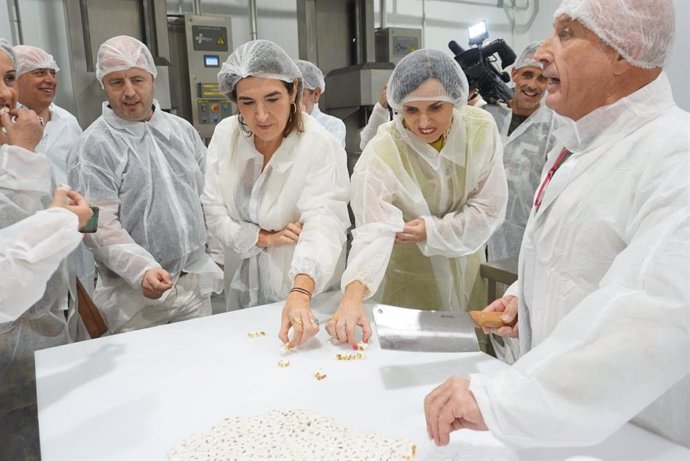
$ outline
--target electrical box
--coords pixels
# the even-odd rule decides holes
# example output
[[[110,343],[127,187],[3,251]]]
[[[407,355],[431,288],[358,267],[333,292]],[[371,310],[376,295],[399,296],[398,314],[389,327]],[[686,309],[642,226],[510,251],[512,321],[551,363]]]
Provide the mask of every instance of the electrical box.
[[[406,55],[418,49],[422,48],[422,34],[420,29],[393,27],[375,30],[376,62],[387,62],[396,64]]]
[[[193,126],[198,130],[201,137],[205,139],[210,139],[217,124],[223,119],[232,115],[232,103],[221,93],[217,78],[217,74],[233,49],[231,42],[231,25],[230,18],[225,16],[191,15],[184,15],[184,29],[186,45],[186,66],[182,65],[181,69],[188,69],[188,79],[190,104],[188,107],[192,114],[187,114]]]

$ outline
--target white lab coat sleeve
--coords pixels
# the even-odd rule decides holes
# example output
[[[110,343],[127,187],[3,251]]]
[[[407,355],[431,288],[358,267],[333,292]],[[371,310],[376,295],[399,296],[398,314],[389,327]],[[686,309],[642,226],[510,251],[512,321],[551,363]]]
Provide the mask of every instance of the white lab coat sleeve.
[[[294,252],[289,273],[290,281],[298,274],[307,274],[315,281],[315,293],[321,293],[332,278],[338,261],[342,252],[350,222],[347,207],[350,189],[345,153],[337,140],[329,135],[323,142],[310,166],[305,186],[298,199],[297,204],[303,228]]]
[[[193,140],[194,148],[194,157],[197,162],[204,177],[206,177],[207,159],[207,149],[197,132],[190,126],[191,133],[190,136]],[[223,245],[208,229],[208,224],[206,224],[207,234],[207,252],[213,261],[219,264],[224,264],[224,254]],[[200,190],[198,191],[200,196],[202,195],[205,184],[201,183],[199,186]]]
[[[687,354],[690,349],[689,313],[690,295],[688,289],[690,250],[690,218],[688,212],[687,169],[678,168],[679,172],[660,186],[651,199],[645,201],[627,224],[627,247],[615,258],[597,290],[588,295],[561,321],[548,338],[518,360],[511,368],[491,375],[472,374],[470,387],[492,434],[505,443],[520,446],[580,446],[596,444],[609,436],[690,372],[690,365]]]
[[[502,145],[498,132],[494,129],[493,141],[487,156],[488,161],[476,187],[460,210],[447,214],[441,218],[433,216],[422,216],[426,226],[427,240],[417,244],[423,254],[429,256],[459,257],[476,253],[488,240],[504,221],[508,194],[507,182],[502,159]]]
[[[81,193],[90,200],[92,205],[99,207],[99,220],[97,232],[86,235],[84,241],[97,260],[119,276],[135,289],[140,289],[144,274],[149,269],[161,267],[151,254],[136,242],[123,227],[119,219],[119,208],[121,204],[119,196],[120,181],[118,177],[118,169],[124,166],[115,163],[118,156],[113,154],[113,150],[122,146],[113,146],[85,134],[68,156],[68,176],[73,186],[78,188]],[[87,150],[92,158],[99,154],[104,163],[98,165],[90,162],[83,154]],[[92,191],[98,191],[98,198],[94,198]]]
[[[388,109],[384,108],[377,101],[372,111],[366,126],[360,131],[360,149],[363,150],[367,144],[376,134],[379,126],[389,121],[389,114]]]
[[[403,231],[404,223],[402,211],[392,204],[395,192],[391,187],[399,182],[385,165],[376,158],[369,160],[369,155],[363,155],[356,167],[352,179],[352,207],[357,225],[353,232],[353,240],[347,266],[341,279],[341,287],[343,291],[351,282],[360,281],[367,289],[365,299],[374,295],[383,279],[390,259],[395,239],[395,233]]]
[[[207,155],[204,191],[201,198],[207,227],[211,238],[210,242],[217,247],[219,242],[223,247],[232,249],[240,259],[249,258],[259,253],[262,249],[256,246],[261,228],[254,223],[241,221],[234,218],[225,203],[223,198],[220,169],[220,157],[228,154],[228,149],[230,145],[230,138],[225,131],[217,129],[209,145]]]
[[[3,275],[0,279],[0,324],[14,321],[43,296],[48,281],[60,264],[81,241],[81,235],[78,231],[78,217],[64,208],[52,208],[47,210],[43,210],[10,226],[0,229],[0,266]]]
[[[339,119],[334,117],[335,119],[333,130],[334,135],[343,149],[346,147],[346,136],[347,132],[345,124]]]
[[[14,222],[47,206],[40,200],[50,197],[53,185],[51,177],[52,172],[49,160],[45,155],[33,152],[17,146],[3,145],[0,148],[0,225]],[[13,218],[18,215],[18,219]]]
[[[131,286],[136,289],[140,289],[145,272],[154,268],[160,268],[160,265],[150,253],[136,242],[122,226],[118,217],[118,205],[114,203],[99,202],[95,203],[99,208],[99,221],[97,233],[86,234],[85,241],[88,248],[92,250],[96,259],[104,264],[127,282]]]

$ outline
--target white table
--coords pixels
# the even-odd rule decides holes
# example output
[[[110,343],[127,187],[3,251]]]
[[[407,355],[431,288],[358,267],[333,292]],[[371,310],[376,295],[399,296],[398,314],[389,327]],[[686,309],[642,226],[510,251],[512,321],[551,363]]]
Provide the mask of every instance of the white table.
[[[42,460],[165,459],[169,449],[192,434],[206,431],[226,417],[256,415],[276,409],[304,408],[335,418],[338,422],[357,430],[375,432],[386,437],[407,439],[417,444],[417,460],[627,460],[632,459],[689,460],[690,451],[629,424],[598,446],[586,448],[517,450],[506,447],[487,432],[460,431],[453,434],[450,445],[439,449],[427,440],[422,401],[427,393],[452,373],[461,375],[506,365],[481,353],[418,353],[380,350],[375,334],[363,361],[336,361],[335,354],[350,349],[329,342],[324,329],[304,347],[285,356],[278,338],[280,303],[43,350],[35,353]],[[314,301],[315,311],[323,324],[336,307],[340,296],[331,292]],[[250,339],[248,332],[264,330],[268,335]],[[278,368],[277,361],[286,358],[291,362],[288,368]],[[312,376],[318,370],[328,376],[320,382]]]

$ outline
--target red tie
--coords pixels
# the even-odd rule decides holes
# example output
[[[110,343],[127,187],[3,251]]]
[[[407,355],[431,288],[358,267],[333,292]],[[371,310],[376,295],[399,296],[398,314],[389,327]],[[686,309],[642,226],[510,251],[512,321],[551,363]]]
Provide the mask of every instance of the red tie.
[[[568,148],[563,148],[553,165],[548,172],[546,176],[540,186],[534,203],[535,210],[538,210],[542,202],[546,189],[552,178],[557,170],[568,156],[572,153],[566,149]]]

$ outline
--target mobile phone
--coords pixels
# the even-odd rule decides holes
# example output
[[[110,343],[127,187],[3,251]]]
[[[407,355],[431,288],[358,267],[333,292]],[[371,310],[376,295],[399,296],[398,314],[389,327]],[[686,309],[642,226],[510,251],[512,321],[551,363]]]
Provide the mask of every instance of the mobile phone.
[[[85,226],[80,229],[79,228],[79,232],[84,233],[94,233],[97,231],[98,225],[99,212],[99,208],[95,206],[91,206],[92,214]]]

